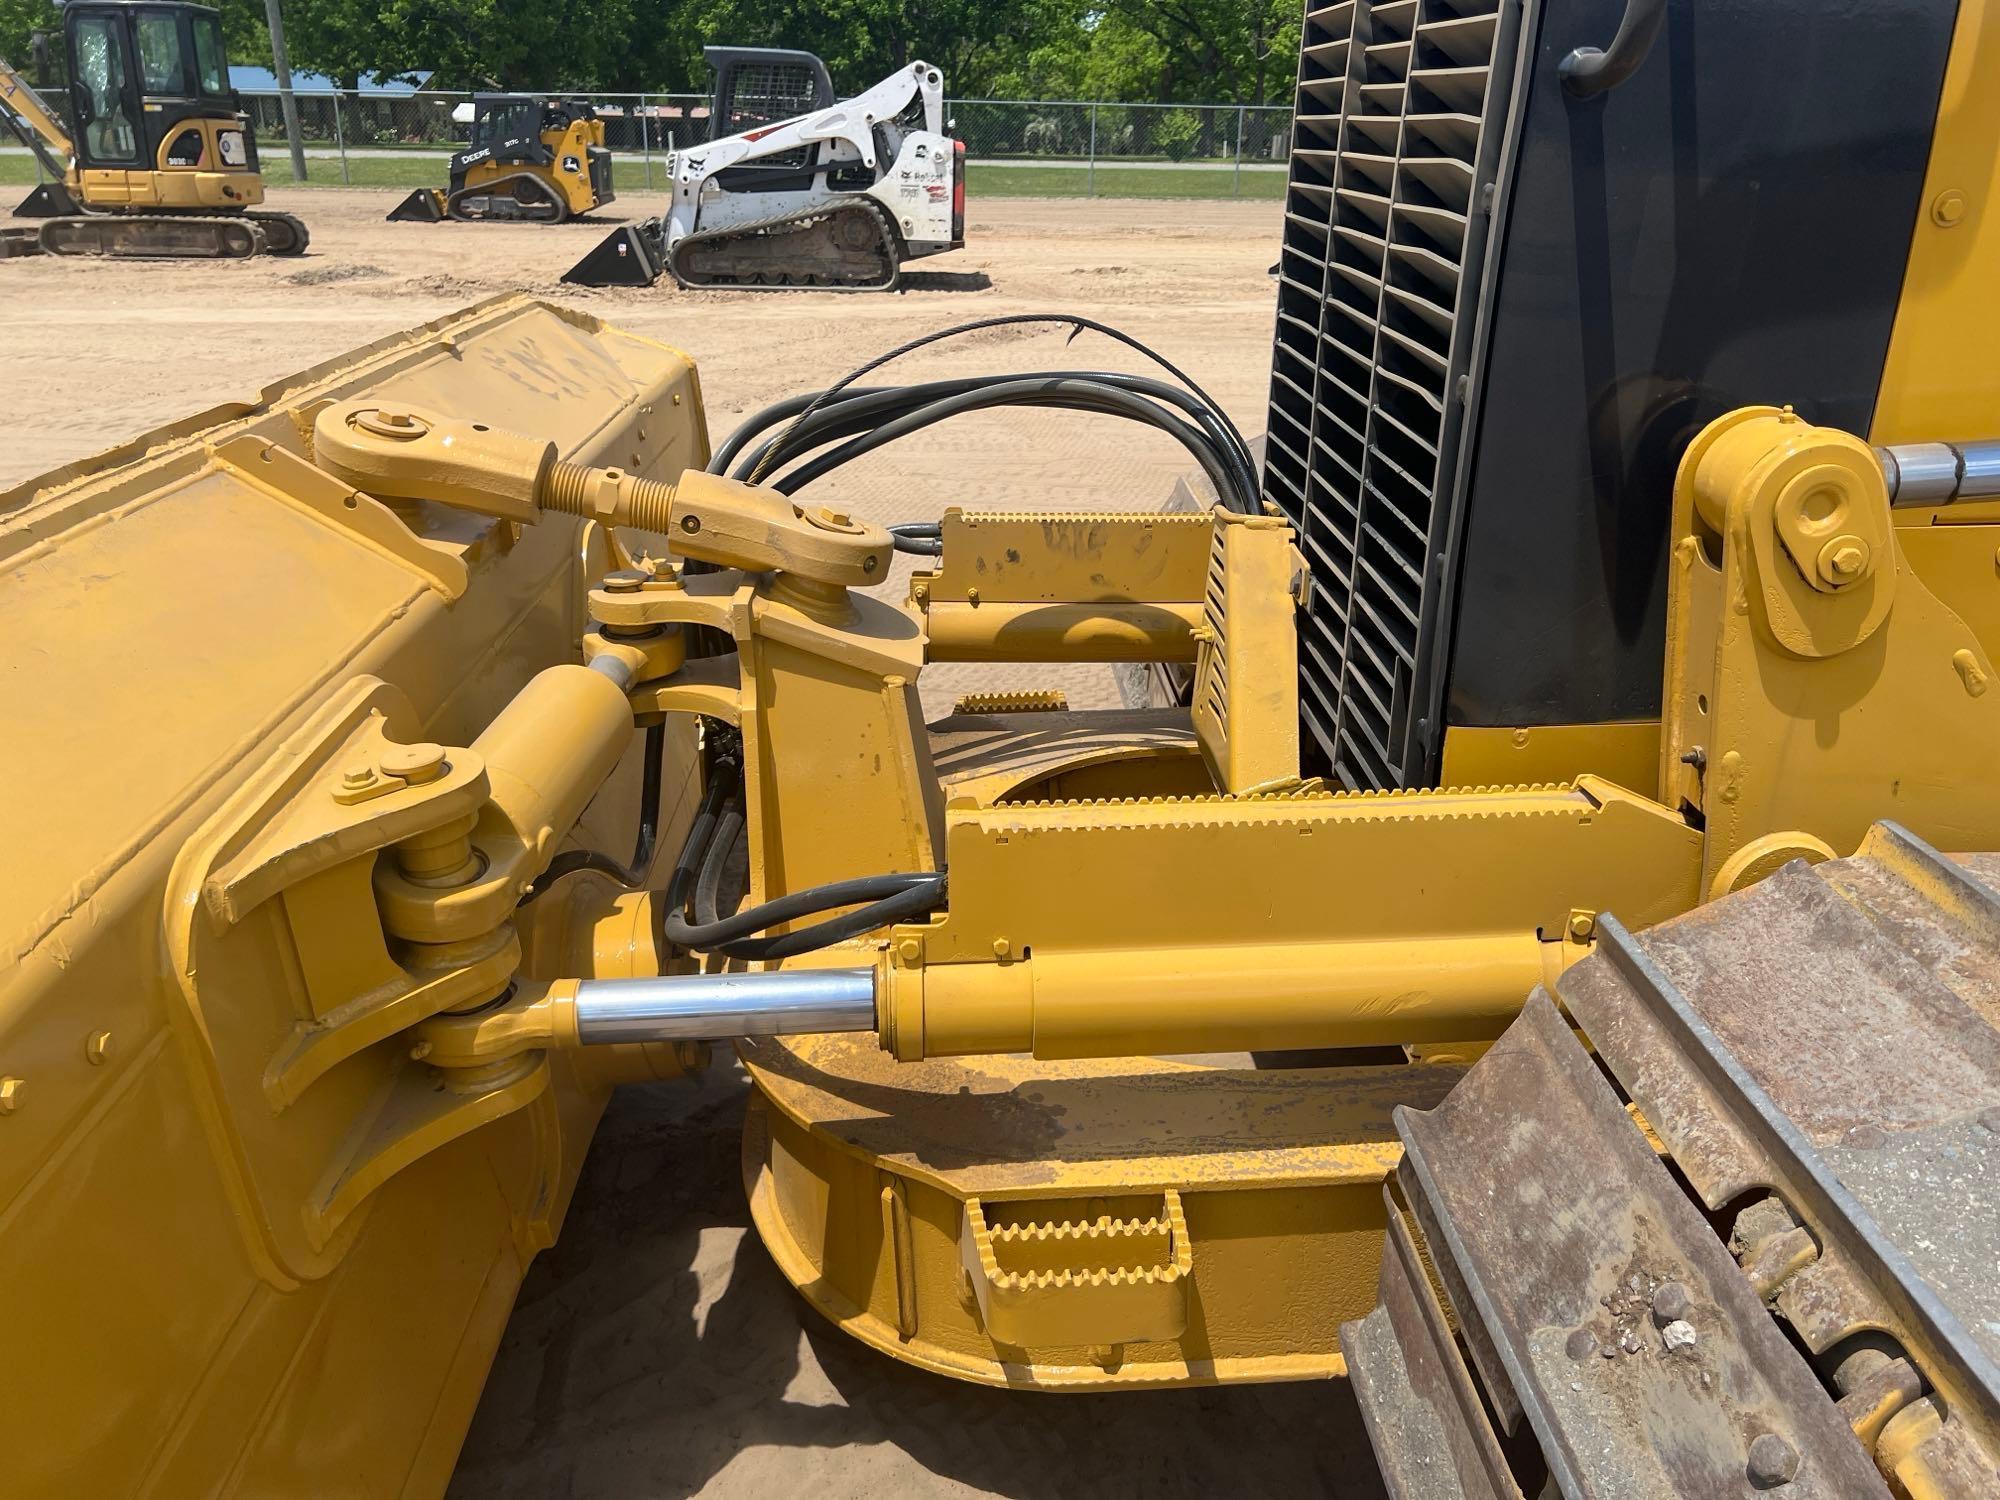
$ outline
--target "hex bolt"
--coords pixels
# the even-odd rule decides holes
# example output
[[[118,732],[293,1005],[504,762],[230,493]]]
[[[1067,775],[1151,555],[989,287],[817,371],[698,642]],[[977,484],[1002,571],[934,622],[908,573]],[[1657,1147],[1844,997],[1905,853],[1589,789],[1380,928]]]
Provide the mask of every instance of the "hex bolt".
[[[1656,1327],[1663,1328],[1669,1323],[1686,1320],[1692,1308],[1692,1300],[1685,1286],[1677,1281],[1663,1282],[1654,1292],[1651,1301],[1651,1314]]]
[[[112,1035],[108,1030],[93,1031],[86,1039],[84,1050],[88,1062],[93,1065],[103,1065],[108,1059],[111,1051]]]
[[[11,1114],[18,1110],[24,1080],[18,1077],[0,1077],[0,1115]]]
[[[992,945],[992,951],[996,957],[1003,960],[1009,958],[1011,951],[1011,946],[1009,941],[1005,936],[994,938]]]
[[[1769,1489],[1790,1483],[1799,1471],[1800,1459],[1796,1449],[1779,1434],[1766,1432],[1754,1439],[1749,1447],[1746,1466],[1746,1478],[1755,1489]]]
[[[1682,754],[1679,758],[1680,763],[1691,767],[1699,773],[1705,770],[1707,762],[1706,750],[1700,746],[1696,746]]]
[[[347,768],[342,774],[342,783],[345,788],[356,790],[364,789],[376,780],[376,772],[372,766],[361,765]]]
[[[1587,942],[1592,940],[1595,930],[1595,913],[1578,910],[1571,913],[1568,920],[1567,929],[1569,937],[1575,942]]]

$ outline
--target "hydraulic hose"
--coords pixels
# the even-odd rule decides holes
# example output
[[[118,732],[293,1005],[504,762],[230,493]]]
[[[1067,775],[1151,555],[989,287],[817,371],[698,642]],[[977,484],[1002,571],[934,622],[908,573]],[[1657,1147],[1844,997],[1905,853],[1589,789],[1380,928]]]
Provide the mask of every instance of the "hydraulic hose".
[[[1095,411],[1154,426],[1179,441],[1202,468],[1219,495],[1235,510],[1242,492],[1238,476],[1232,473],[1223,455],[1197,427],[1171,414],[1162,406],[1109,384],[1094,381],[1027,377],[951,396],[908,411],[808,460],[770,482],[782,493],[790,494],[836,468],[901,437],[965,412],[1015,405],[1059,405]]]
[[[713,777],[689,830],[660,903],[660,935],[663,941],[688,950],[747,960],[778,960],[816,950],[934,908],[944,898],[947,877],[939,871],[861,877],[794,892],[727,917],[705,920],[719,896],[720,883],[741,817],[736,790],[724,777]],[[773,936],[758,936],[773,925],[844,907],[856,908],[797,931]],[[695,908],[695,921],[685,915],[691,897]]]
[[[773,478],[777,470],[824,444],[874,431],[921,408],[934,408],[930,421],[995,405],[1037,405],[1116,414],[1163,427],[1194,451],[1224,504],[1237,511],[1254,510],[1257,485],[1253,463],[1227,419],[1180,388],[1148,377],[1101,371],[1061,370],[1010,376],[982,376],[888,388],[852,388],[829,400],[826,392],[804,394],[779,402],[744,421],[716,451],[709,468],[746,481],[761,479],[785,491],[824,471],[790,480]],[[750,446],[760,433],[795,414],[800,414],[779,435]],[[1185,415],[1206,454],[1189,442],[1189,425],[1174,426],[1173,410]],[[981,395],[961,407],[937,404]]]

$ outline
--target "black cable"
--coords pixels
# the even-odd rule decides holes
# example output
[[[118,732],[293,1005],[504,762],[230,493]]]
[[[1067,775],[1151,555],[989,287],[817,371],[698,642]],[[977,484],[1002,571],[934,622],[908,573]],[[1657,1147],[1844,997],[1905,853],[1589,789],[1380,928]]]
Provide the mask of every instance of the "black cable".
[[[693,914],[696,925],[711,924],[719,920],[721,887],[730,858],[736,850],[744,827],[743,811],[740,802],[731,800],[717,820],[695,882],[693,894]]]
[[[735,834],[725,843],[720,834],[740,818],[740,783],[720,774],[712,777],[676,860],[668,885],[658,902],[657,935],[663,945],[745,960],[772,960],[790,957],[857,936],[892,921],[929,910],[943,900],[947,877],[941,872],[868,876],[797,891],[724,918],[703,921],[701,883],[709,877],[712,856],[717,885]],[[858,903],[868,904],[799,931],[768,937],[757,936],[773,925]],[[697,919],[690,923],[685,910],[692,895]]]
[[[867,875],[792,892],[708,924],[689,923],[676,906],[669,908],[664,926],[666,937],[678,946],[705,951],[755,936],[778,923],[866,902],[876,902],[920,888],[932,890],[934,896],[942,891],[945,876],[936,872]]]
[[[859,367],[822,392],[793,419],[795,426],[809,417],[816,409],[870,372],[899,357],[924,346],[954,336],[993,327],[1035,323],[1067,325],[1072,328],[1071,341],[1085,328],[1109,337],[1146,357],[1178,380],[1218,418],[1245,470],[1255,469],[1246,443],[1221,406],[1186,374],[1144,343],[1116,328],[1079,314],[1009,314],[955,325],[911,340]],[[757,482],[763,470],[753,471],[751,482]]]
[[[812,926],[774,937],[749,939],[714,945],[709,950],[732,958],[749,961],[769,961],[792,957],[863,935],[885,925],[929,912],[942,901],[946,889],[943,875],[938,875],[934,884],[913,885],[905,891]]]
[[[935,522],[896,523],[888,527],[895,551],[921,556],[937,557],[942,555],[941,523]]]
[[[1257,490],[1255,467],[1228,420],[1180,388],[1150,377],[1091,370],[1059,370],[1010,375],[968,377],[890,388],[852,388],[829,400],[826,392],[798,395],[752,415],[732,433],[709,463],[711,472],[727,472],[732,460],[737,480],[769,479],[781,466],[821,445],[865,431],[914,409],[952,396],[1023,382],[1090,382],[1144,395],[1182,411],[1201,429],[1232,476],[1233,484],[1217,486],[1222,503],[1238,511],[1255,510]],[[1070,397],[1058,389],[1018,404],[1053,404],[1087,410],[1103,409],[1086,395]],[[757,434],[795,412],[802,415],[777,436],[750,447]]]
[[[1170,414],[1162,406],[1112,386],[1091,381],[1027,379],[1013,380],[940,400],[883,423],[771,480],[772,488],[789,495],[836,468],[901,437],[962,413],[999,406],[1048,404],[1079,406],[1156,427],[1178,440],[1202,468],[1219,495],[1232,510],[1241,510],[1248,499],[1224,458],[1197,427]]]

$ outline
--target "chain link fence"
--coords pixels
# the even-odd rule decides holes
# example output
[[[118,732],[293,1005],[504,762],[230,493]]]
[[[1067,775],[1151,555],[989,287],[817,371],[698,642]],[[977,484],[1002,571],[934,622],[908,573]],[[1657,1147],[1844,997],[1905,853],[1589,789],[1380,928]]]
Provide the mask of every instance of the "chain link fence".
[[[953,100],[946,108],[953,133],[966,142],[976,191],[1037,195],[1198,196],[1274,196],[1281,192],[1291,136],[1291,110],[1282,106],[1171,105],[1046,101]],[[441,162],[469,143],[470,95],[437,92],[396,95],[297,92],[295,96],[310,178],[359,185],[423,185],[442,180]],[[705,95],[585,95],[603,118],[622,191],[666,189],[665,155],[708,138],[709,110]],[[283,115],[278,94],[241,95],[262,148],[266,173],[281,180],[285,174]]]

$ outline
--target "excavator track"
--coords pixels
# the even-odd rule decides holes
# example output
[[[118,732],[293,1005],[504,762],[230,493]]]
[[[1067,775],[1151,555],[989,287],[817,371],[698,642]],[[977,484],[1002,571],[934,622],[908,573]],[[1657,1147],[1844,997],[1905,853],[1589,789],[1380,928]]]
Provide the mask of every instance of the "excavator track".
[[[1392,1191],[1379,1308],[1342,1329],[1342,1346],[1390,1493],[1410,1497],[1731,1495],[1976,1497],[2000,1494],[2000,1019],[2000,855],[1947,859],[1895,824],[1878,824],[1853,859],[1786,866],[1761,883],[1639,934],[1599,918],[1597,952],[1531,998],[1521,1017],[1435,1110],[1397,1112],[1405,1154]]]
[[[265,253],[287,257],[303,254],[310,242],[310,231],[303,221],[291,214],[265,211],[250,211],[242,215],[262,228],[266,240]]]
[[[38,240],[42,252],[60,256],[147,259],[215,258],[241,259],[268,252],[269,242],[265,226],[246,215],[208,216],[153,214],[93,214],[45,220]]]
[[[668,267],[681,286],[698,289],[892,291],[900,279],[899,247],[886,212],[871,199],[854,198],[731,228],[685,235],[673,248]]]
[[[556,189],[538,174],[524,171],[513,173],[477,187],[462,189],[447,198],[445,208],[447,217],[460,222],[480,222],[493,221],[559,224],[569,217],[568,203]]]

